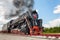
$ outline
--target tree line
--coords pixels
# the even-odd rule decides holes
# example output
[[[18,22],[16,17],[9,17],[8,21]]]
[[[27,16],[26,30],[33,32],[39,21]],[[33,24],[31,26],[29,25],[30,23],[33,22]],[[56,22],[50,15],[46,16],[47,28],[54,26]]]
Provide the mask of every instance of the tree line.
[[[47,33],[60,33],[60,26],[54,26],[56,27],[46,28],[42,29],[45,31],[42,32]]]

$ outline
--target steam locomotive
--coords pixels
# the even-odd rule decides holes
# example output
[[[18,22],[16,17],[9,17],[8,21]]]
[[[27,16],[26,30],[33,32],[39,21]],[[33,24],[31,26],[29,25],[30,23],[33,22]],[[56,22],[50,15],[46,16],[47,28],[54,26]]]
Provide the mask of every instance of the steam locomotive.
[[[7,30],[9,34],[10,33],[12,29],[18,28],[21,32],[23,32],[24,34],[30,34],[30,32],[31,30],[34,31],[35,29],[32,30],[31,28],[34,28],[34,26],[38,26],[38,29],[37,30],[39,29],[42,28],[42,19],[38,19],[38,14],[35,9],[35,10],[31,12],[31,15],[30,16],[28,12],[20,16],[19,16],[19,18],[17,18],[18,19],[12,20],[3,26],[3,29],[4,31]],[[39,30],[39,31],[41,31]],[[30,30],[31,29],[31,30]]]

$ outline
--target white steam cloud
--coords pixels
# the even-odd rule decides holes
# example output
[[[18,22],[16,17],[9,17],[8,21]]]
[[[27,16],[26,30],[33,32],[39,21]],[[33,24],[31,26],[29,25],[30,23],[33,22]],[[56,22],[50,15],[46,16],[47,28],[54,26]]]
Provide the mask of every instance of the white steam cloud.
[[[10,21],[10,20],[18,18],[18,16],[21,15],[19,14],[23,12],[25,12],[25,10],[29,9],[27,8],[32,8],[33,6],[33,0],[4,0],[0,0],[0,30],[1,30],[3,25]],[[18,9],[14,4],[14,2],[18,4],[17,7],[19,5]],[[18,11],[19,13],[18,13],[15,12]],[[19,1],[20,3],[17,2]]]

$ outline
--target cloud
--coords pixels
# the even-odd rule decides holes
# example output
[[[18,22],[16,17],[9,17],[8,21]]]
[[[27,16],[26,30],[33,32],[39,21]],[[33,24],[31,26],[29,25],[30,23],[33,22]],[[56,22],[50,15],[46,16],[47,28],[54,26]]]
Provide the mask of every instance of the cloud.
[[[0,32],[2,30],[2,26],[4,25],[0,25]]]
[[[5,14],[10,12],[9,11],[7,8],[9,8],[4,4],[3,3],[5,2],[0,2],[0,25],[2,23],[6,23],[5,19],[6,21],[5,16]]]
[[[54,9],[53,13],[56,14],[60,14],[60,5],[57,5]]]
[[[8,0],[0,0],[0,30],[1,30],[3,25],[9,21],[11,21],[6,19],[5,20],[5,15],[11,12],[9,11],[12,9],[12,5],[10,4]]]
[[[44,24],[43,26],[48,28],[56,26],[59,26],[60,24],[60,19],[54,19],[56,20],[49,21],[48,24]]]

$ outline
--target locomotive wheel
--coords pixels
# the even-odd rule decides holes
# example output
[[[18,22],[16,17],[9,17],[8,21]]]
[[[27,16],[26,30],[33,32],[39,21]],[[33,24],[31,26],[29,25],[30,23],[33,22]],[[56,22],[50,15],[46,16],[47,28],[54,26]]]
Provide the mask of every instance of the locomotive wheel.
[[[9,27],[8,29],[8,33],[11,33],[11,29]]]
[[[26,34],[30,34],[30,30],[27,26],[26,29]]]
[[[24,22],[23,23],[20,27],[21,27],[21,30],[19,31],[23,32],[23,33],[28,35],[29,33],[30,35],[30,30],[27,25],[26,21]]]
[[[28,31],[30,31],[28,27],[26,25],[23,29],[22,27],[20,31],[27,35],[31,33]]]

